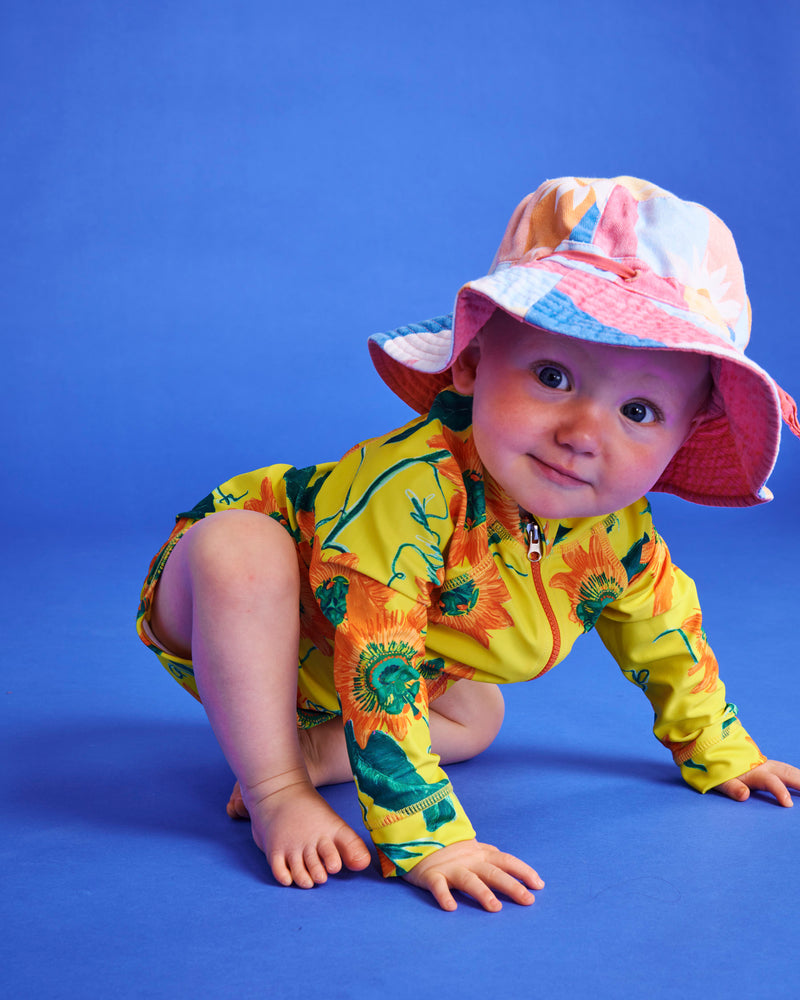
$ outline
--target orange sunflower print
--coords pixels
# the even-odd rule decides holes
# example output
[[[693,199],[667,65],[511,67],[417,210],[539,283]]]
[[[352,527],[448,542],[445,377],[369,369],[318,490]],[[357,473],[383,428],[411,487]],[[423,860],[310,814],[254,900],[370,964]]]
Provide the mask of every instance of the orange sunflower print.
[[[706,634],[702,626],[702,616],[698,610],[683,622],[677,629],[669,629],[659,635],[657,639],[669,634],[677,632],[681,637],[694,662],[693,666],[688,670],[688,676],[692,676],[701,671],[702,675],[698,683],[692,689],[691,693],[712,692],[716,689],[718,680],[718,664],[715,657],[708,644]]]
[[[289,527],[288,513],[286,508],[280,508],[276,500],[270,478],[265,476],[261,481],[260,495],[258,499],[248,499],[243,505],[243,509],[257,512],[275,517],[285,527]]]
[[[379,581],[358,572],[359,557],[355,552],[337,553],[335,562],[322,562],[318,557],[320,540],[315,537],[309,587],[326,618],[337,628],[347,628],[350,621],[362,621],[374,616],[376,611],[382,610],[397,596],[395,591]],[[420,606],[421,622],[425,620],[424,606]]]
[[[454,526],[454,531],[449,545],[448,562],[452,565],[459,565],[465,562],[473,565],[479,562],[486,552],[484,534],[473,530],[486,521],[486,509],[483,484],[482,464],[472,438],[465,440],[444,426],[441,434],[432,437],[425,443],[433,450],[445,449],[454,457],[438,463],[437,467],[443,476],[456,486],[457,490],[449,502],[449,513]]]
[[[326,656],[331,656],[333,652],[333,643],[335,632],[334,624],[331,617],[326,614],[312,588],[307,575],[301,564],[300,589],[300,635],[308,639]]]
[[[492,479],[487,477],[485,481],[485,493],[487,509],[509,534],[514,539],[527,546],[523,532],[522,523],[522,517],[519,505],[504,492]]]
[[[337,634],[334,667],[335,681],[345,719],[352,721],[354,737],[364,749],[373,731],[387,732],[399,742],[404,740],[413,721],[427,712],[427,691],[417,666],[422,659],[420,634],[401,613],[394,612],[383,618],[375,618],[341,631]]]
[[[462,679],[473,679],[476,669],[456,662],[452,661],[445,667],[444,662],[440,657],[433,660],[427,660],[422,663],[420,671],[426,683],[429,703],[433,703],[436,699],[446,692],[450,685]]]
[[[606,539],[605,532],[594,532],[590,539],[588,552],[577,546],[563,548],[563,560],[570,567],[570,571],[554,575],[551,581],[552,586],[565,590],[569,597],[571,607],[569,615],[570,619],[583,627],[584,633],[591,630],[605,607],[620,597],[629,582],[624,567]]]
[[[667,549],[655,530],[652,538],[648,538],[642,549],[642,561],[648,564],[648,569],[652,576],[653,582],[654,601],[652,614],[655,617],[670,609],[672,602],[672,596],[674,580],[674,573]]]
[[[511,599],[505,584],[499,576],[491,557],[487,555],[477,566],[451,580],[440,590],[434,592],[429,614],[430,622],[446,625],[454,630],[469,635],[485,647],[489,646],[492,631],[508,628],[514,624],[513,619],[503,605]]]

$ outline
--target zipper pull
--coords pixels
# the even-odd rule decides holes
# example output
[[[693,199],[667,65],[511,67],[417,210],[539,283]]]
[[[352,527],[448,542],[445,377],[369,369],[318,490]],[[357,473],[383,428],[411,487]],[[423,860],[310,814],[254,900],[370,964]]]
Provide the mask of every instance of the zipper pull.
[[[528,542],[528,557],[531,563],[535,563],[540,561],[543,555],[543,548],[541,534],[538,524],[535,521],[531,520],[525,524],[525,531]]]

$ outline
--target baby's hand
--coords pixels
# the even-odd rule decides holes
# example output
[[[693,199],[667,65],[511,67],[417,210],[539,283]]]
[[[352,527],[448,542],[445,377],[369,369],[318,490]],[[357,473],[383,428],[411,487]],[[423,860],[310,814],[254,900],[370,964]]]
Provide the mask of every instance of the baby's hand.
[[[498,911],[503,907],[492,890],[497,890],[518,904],[530,905],[535,899],[527,887],[538,890],[544,887],[544,883],[535,870],[521,860],[490,845],[470,840],[456,843],[440,849],[417,864],[404,878],[409,882],[432,893],[442,909],[455,910],[457,905],[450,890],[456,889],[472,897],[488,911]]]
[[[800,769],[782,762],[770,760],[735,778],[718,785],[716,790],[738,801],[744,801],[749,798],[750,789],[770,792],[782,806],[790,807],[794,804],[788,788],[800,791]]]

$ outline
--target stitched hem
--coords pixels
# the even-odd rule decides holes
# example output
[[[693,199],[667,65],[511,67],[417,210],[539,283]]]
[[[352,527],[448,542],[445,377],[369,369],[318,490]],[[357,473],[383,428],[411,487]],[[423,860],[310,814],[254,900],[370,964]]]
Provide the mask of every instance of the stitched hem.
[[[379,825],[379,828],[383,828],[401,820],[422,812],[446,798],[452,794],[452,786],[449,781],[448,784],[438,792],[431,795],[409,806],[386,815]]]
[[[680,766],[690,759],[696,754],[702,754],[717,746],[729,738],[732,733],[741,731],[742,727],[741,723],[737,719],[723,730],[721,734],[712,739],[699,744],[694,742],[690,743],[681,750],[673,752],[673,758],[675,763]]]

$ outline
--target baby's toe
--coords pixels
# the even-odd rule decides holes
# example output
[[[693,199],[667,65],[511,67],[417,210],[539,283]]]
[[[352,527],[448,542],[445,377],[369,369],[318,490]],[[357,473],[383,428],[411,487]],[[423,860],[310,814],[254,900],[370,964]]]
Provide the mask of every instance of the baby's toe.
[[[318,885],[326,882],[328,875],[325,864],[321,859],[316,846],[312,846],[307,848],[304,852],[303,857],[304,867],[314,884]]]
[[[249,819],[249,814],[242,797],[238,780],[235,784],[226,807],[227,814],[232,818],[237,819]]]
[[[339,851],[333,841],[326,837],[321,840],[317,847],[317,849],[320,860],[328,874],[334,874],[339,872],[342,867],[342,860]]]
[[[292,872],[289,867],[283,854],[279,853],[275,853],[268,857],[268,862],[273,875],[277,882],[282,885],[288,887],[293,883],[294,877]]]
[[[355,871],[362,870],[370,864],[371,856],[363,840],[350,828],[346,827],[335,841],[338,852],[345,866],[349,869]]]

